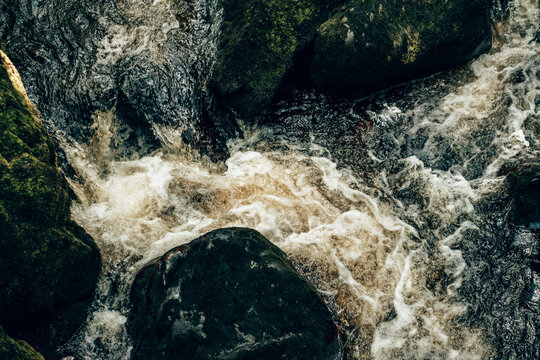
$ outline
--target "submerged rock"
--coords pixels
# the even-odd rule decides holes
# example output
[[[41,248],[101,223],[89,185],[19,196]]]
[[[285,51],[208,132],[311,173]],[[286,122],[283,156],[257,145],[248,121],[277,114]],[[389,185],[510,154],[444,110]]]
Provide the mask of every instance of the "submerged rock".
[[[136,277],[131,292],[133,308],[127,325],[134,342],[133,359],[281,359],[340,359],[342,349],[337,328],[328,309],[311,286],[293,270],[284,253],[256,231],[243,228],[228,228],[211,232],[185,245],[173,249],[144,268]]]
[[[363,96],[375,91],[406,81],[463,64],[490,48],[491,43],[490,19],[490,0],[440,0],[432,1],[416,0],[408,1],[386,0],[380,1],[351,0],[320,27],[315,42],[312,76],[318,86],[326,92],[341,96]]]
[[[43,356],[35,351],[30,345],[25,342],[21,340],[15,340],[11,338],[6,334],[0,325],[0,358],[8,360],[44,360]]]
[[[0,51],[0,189],[0,274],[0,322],[9,333],[26,340],[46,355],[68,339],[85,319],[86,311],[101,268],[101,260],[98,248],[86,232],[70,220],[71,193],[68,186],[57,166],[54,145],[46,133],[37,112],[27,97],[17,72],[5,54]]]

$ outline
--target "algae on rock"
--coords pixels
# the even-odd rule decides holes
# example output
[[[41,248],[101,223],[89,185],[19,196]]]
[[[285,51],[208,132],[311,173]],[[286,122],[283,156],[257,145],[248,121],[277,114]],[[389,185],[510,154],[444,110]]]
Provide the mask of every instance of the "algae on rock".
[[[491,44],[490,13],[490,1],[486,0],[351,0],[319,28],[315,43],[312,76],[318,86],[326,92],[341,96],[363,96],[378,90],[439,71],[461,65],[490,48]]]
[[[223,7],[223,16],[216,63],[211,84],[217,93],[242,117],[248,118],[254,116],[267,107],[287,71],[292,67],[295,54],[304,49],[313,40],[317,28],[329,15],[332,8],[340,0],[242,0],[238,1],[221,0]]]
[[[3,275],[0,279],[0,322],[9,333],[31,341],[33,346],[47,348],[64,341],[79,327],[85,317],[85,305],[81,314],[63,313],[68,308],[73,308],[72,304],[89,303],[101,268],[101,259],[98,248],[86,232],[70,219],[71,196],[69,188],[58,167],[53,143],[46,133],[36,110],[29,100],[16,70],[5,54],[0,51],[0,189],[0,271]],[[62,328],[53,330],[49,328],[52,321],[60,321]]]
[[[0,325],[0,358],[8,360],[44,360],[43,356],[34,350],[29,344],[24,341],[20,340],[15,340],[9,337]]]

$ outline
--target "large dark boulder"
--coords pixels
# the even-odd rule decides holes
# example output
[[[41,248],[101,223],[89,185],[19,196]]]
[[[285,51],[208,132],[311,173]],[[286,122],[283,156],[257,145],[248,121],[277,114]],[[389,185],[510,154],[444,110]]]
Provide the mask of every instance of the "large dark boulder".
[[[312,76],[318,86],[326,92],[341,96],[362,96],[399,83],[463,64],[490,48],[490,0],[436,0],[432,1],[418,0],[351,0],[326,22],[319,27],[315,44],[312,71]]]
[[[133,359],[311,359],[339,359],[342,351],[337,329],[328,310],[313,288],[293,270],[284,253],[256,231],[243,228],[228,228],[211,232],[185,245],[172,249],[140,271],[135,280],[131,292],[133,307],[128,323],[128,328],[134,342]]]
[[[223,19],[218,46],[217,59],[211,81],[211,85],[215,92],[242,117],[249,118],[259,113],[267,107],[281,83],[286,73],[292,66],[295,55],[304,50],[312,42],[318,26],[327,19],[332,9],[341,0],[220,0],[223,7]]]
[[[0,322],[9,334],[28,341],[45,355],[72,335],[85,319],[86,307],[90,301],[101,267],[101,258],[98,248],[90,237],[70,219],[70,206],[72,200],[68,186],[57,166],[54,145],[46,133],[35,109],[28,99],[17,72],[5,54],[0,51],[0,190],[0,305]]]

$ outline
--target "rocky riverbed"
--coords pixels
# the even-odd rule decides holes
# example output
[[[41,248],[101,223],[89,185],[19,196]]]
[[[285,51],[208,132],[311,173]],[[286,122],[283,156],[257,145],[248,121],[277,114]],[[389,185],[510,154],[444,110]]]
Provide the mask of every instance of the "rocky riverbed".
[[[537,359],[540,355],[539,160],[540,102],[539,8],[535,1],[492,2],[483,0],[438,2],[379,0],[356,1],[250,0],[110,0],[104,1],[0,0],[0,185],[0,307],[0,356],[9,359],[101,359],[276,359]]]

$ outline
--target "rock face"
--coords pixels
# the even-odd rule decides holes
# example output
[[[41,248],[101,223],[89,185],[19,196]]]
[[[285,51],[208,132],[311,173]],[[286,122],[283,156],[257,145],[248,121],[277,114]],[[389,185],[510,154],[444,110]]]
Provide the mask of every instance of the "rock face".
[[[215,91],[222,98],[243,117],[251,117],[267,107],[287,71],[291,68],[295,54],[305,49],[313,40],[318,26],[328,17],[332,7],[341,1],[334,0],[220,0],[223,7],[223,19],[214,74],[211,84]]]
[[[418,0],[405,1],[397,0],[351,0],[319,28],[315,43],[312,76],[318,86],[326,92],[344,97],[363,96],[399,83],[463,64],[490,48],[490,39],[489,0],[436,0],[432,1]]]
[[[0,51],[0,189],[0,274],[0,322],[11,335],[29,340],[39,351],[47,351],[66,340],[84,320],[88,304],[101,268],[101,260],[98,248],[85,231],[70,220],[71,196],[67,185],[56,164],[56,156],[53,143],[46,133],[35,109],[28,99],[17,72],[5,54]],[[54,329],[50,327],[54,321],[59,321],[59,327]]]
[[[243,228],[228,228],[211,232],[185,245],[172,249],[140,272],[134,282],[131,293],[133,304],[132,313],[128,322],[128,328],[134,341],[133,359],[300,359],[340,359],[342,350],[337,329],[328,310],[313,288],[291,268],[284,253],[256,231]]]
[[[512,221],[518,225],[530,226],[533,222],[540,226],[540,163],[534,162],[530,162],[521,165],[509,173],[507,178],[514,200],[512,216]]]
[[[97,118],[104,113],[114,115],[113,130],[118,129],[119,142],[143,153],[150,151],[160,144],[163,135],[154,130],[154,125],[181,131],[182,140],[201,151],[220,158],[227,153],[226,140],[235,135],[238,129],[234,119],[214,112],[220,112],[207,95],[206,83],[213,60],[214,25],[217,9],[214,2],[175,0],[154,1],[138,0],[125,1],[113,0],[94,1],[90,0],[0,0],[0,42],[21,73],[28,91],[47,124],[51,124],[83,143],[93,135],[92,125],[98,123]]]
[[[35,351],[32,347],[25,342],[24,341],[11,339],[4,331],[0,325],[0,358],[8,360],[44,360],[43,356]]]

